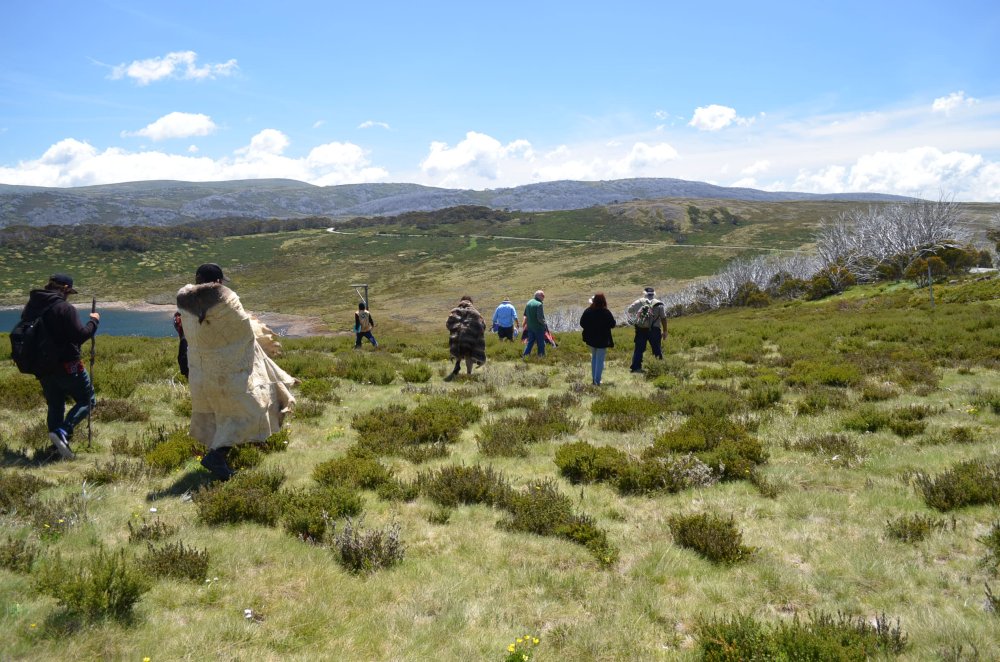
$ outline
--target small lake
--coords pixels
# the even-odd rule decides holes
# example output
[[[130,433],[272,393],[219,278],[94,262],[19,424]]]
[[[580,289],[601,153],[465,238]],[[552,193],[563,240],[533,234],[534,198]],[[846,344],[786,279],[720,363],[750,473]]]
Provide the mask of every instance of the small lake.
[[[161,311],[136,311],[120,309],[104,309],[97,308],[102,317],[97,335],[161,337],[176,336],[172,323],[173,309]],[[0,313],[0,332],[8,333],[20,319],[20,309],[2,309]],[[77,308],[82,322],[89,319],[89,305],[85,308]]]

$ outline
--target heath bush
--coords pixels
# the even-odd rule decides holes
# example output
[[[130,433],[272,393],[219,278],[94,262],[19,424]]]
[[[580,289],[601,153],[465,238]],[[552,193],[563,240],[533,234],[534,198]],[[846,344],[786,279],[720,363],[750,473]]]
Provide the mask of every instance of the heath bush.
[[[628,462],[619,471],[615,481],[616,487],[621,494],[626,495],[637,494],[674,493],[693,487],[709,486],[717,482],[719,478],[714,469],[693,454],[673,454],[662,457],[653,455]]]
[[[1000,458],[970,460],[957,464],[950,469],[934,477],[919,472],[914,478],[916,486],[928,506],[943,512],[970,505],[995,504],[1000,503]]]
[[[560,493],[554,480],[549,479],[530,482],[522,491],[512,492],[505,507],[509,515],[500,525],[507,530],[534,533],[540,535],[554,535],[559,528],[569,523],[573,513],[571,499]]]
[[[28,411],[45,404],[45,400],[38,381],[32,376],[15,373],[4,377],[4,388],[0,390],[0,408],[6,409],[17,412]]]
[[[94,419],[100,422],[111,422],[115,421],[130,422],[145,422],[150,420],[150,412],[127,400],[123,399],[103,399],[98,401],[92,415]]]
[[[165,439],[144,454],[144,458],[147,464],[154,469],[166,472],[173,471],[183,466],[194,457],[201,455],[205,452],[204,446],[190,436],[184,428],[177,428],[167,434]]]
[[[110,552],[102,548],[76,565],[62,560],[58,554],[47,561],[41,571],[34,573],[33,577],[35,590],[52,597],[69,613],[86,621],[95,621],[107,618],[125,619],[130,616],[135,605],[151,587],[151,582],[124,551]]]
[[[731,516],[727,518],[713,513],[700,513],[702,514],[674,515],[669,517],[668,522],[674,541],[680,546],[691,549],[712,562],[723,564],[733,564],[748,558],[755,550],[742,544],[742,533]]]
[[[158,517],[149,521],[143,516],[138,522],[128,521],[129,543],[156,541],[169,537],[176,533],[179,528],[175,525],[165,522]]]
[[[418,474],[417,482],[421,493],[439,505],[446,507],[454,507],[464,504],[482,504],[502,507],[511,495],[511,488],[504,476],[490,467],[455,465],[450,465]]]
[[[364,530],[361,522],[356,523],[348,518],[342,528],[333,538],[333,546],[340,564],[349,571],[360,574],[369,574],[378,570],[391,567],[402,561],[405,553],[405,547],[401,539],[401,530],[399,525],[394,523],[383,529]]]
[[[0,515],[19,513],[17,514],[25,515],[35,502],[38,493],[54,485],[53,484],[19,470],[5,470],[0,472]]]
[[[281,520],[286,531],[306,541],[319,542],[323,540],[329,523],[341,517],[355,517],[361,513],[363,506],[362,498],[350,487],[322,487],[315,489],[299,489],[281,493]]]
[[[276,470],[249,470],[239,472],[226,482],[217,482],[196,492],[193,500],[201,522],[210,525],[233,524],[243,522],[254,522],[265,525],[274,525],[280,516],[280,500],[276,494],[284,478],[283,472]]]
[[[787,383],[792,386],[808,386],[822,385],[834,387],[845,387],[857,385],[861,380],[861,372],[857,367],[851,364],[837,362],[837,359],[831,357],[828,362],[809,360],[798,360],[793,363],[786,378]]]
[[[942,519],[920,514],[900,516],[886,522],[886,531],[889,536],[903,542],[910,543],[922,541],[936,531],[942,530],[948,525]]]
[[[88,484],[99,485],[111,484],[122,481],[139,481],[149,477],[151,473],[151,467],[138,460],[117,457],[113,457],[109,462],[96,461],[94,465],[86,469],[83,474],[83,478]]]
[[[431,379],[433,372],[429,366],[423,363],[409,363],[402,368],[401,375],[406,383],[426,383]]]
[[[563,476],[573,483],[586,483],[614,481],[628,463],[629,459],[626,453],[615,448],[606,446],[596,447],[586,442],[580,441],[561,445],[556,451],[554,461]]]
[[[198,583],[204,582],[207,574],[209,559],[207,550],[201,550],[191,547],[185,547],[182,541],[157,547],[147,542],[147,553],[142,559],[140,564],[143,570],[152,577],[163,578],[171,578],[192,581]]]
[[[305,398],[317,402],[339,404],[340,399],[334,391],[335,385],[334,381],[326,378],[304,378],[299,386],[299,392]]]
[[[819,414],[829,409],[838,410],[846,408],[849,403],[847,395],[843,390],[827,387],[814,387],[808,389],[796,406],[796,411],[801,415]]]
[[[392,480],[392,472],[378,461],[376,457],[368,455],[349,455],[344,457],[331,460],[321,463],[314,468],[312,476],[319,484],[328,487],[343,487],[359,489],[375,489],[384,483]]]
[[[13,572],[25,574],[29,573],[40,551],[37,545],[25,539],[15,538],[8,536],[5,542],[0,543],[0,567]]]

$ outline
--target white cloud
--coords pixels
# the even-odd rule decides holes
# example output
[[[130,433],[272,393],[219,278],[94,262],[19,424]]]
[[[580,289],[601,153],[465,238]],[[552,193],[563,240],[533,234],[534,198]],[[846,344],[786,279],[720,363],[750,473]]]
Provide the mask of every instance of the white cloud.
[[[932,104],[932,111],[947,114],[963,106],[971,106],[976,104],[980,100],[970,97],[966,97],[964,91],[960,91],[951,94],[945,97],[940,97],[935,99]]]
[[[507,159],[530,161],[534,159],[534,153],[529,142],[525,140],[517,140],[505,146],[493,137],[470,130],[464,139],[452,148],[447,143],[436,141],[431,143],[430,152],[420,164],[421,171],[433,178],[440,178],[445,185],[449,182],[459,181],[463,175],[467,174],[478,180],[495,181],[499,178],[501,171],[501,162]]]
[[[177,112],[171,112],[136,132],[122,132],[122,137],[133,136],[147,137],[154,141],[159,141],[167,139],[209,135],[214,132],[217,127],[209,115]]]
[[[191,144],[187,149],[188,152],[194,154],[199,152],[200,151],[197,145]]]
[[[897,152],[882,151],[861,155],[851,166],[833,165],[818,169],[801,171],[792,185],[793,190],[821,193],[860,192],[885,192],[934,199],[942,195],[953,196],[958,200],[1000,201],[1000,163],[987,160],[981,155],[955,151],[945,152],[933,147],[924,146]]]
[[[231,59],[224,63],[197,65],[197,54],[193,51],[168,52],[164,57],[156,57],[143,60],[136,60],[129,64],[121,64],[113,67],[110,77],[115,80],[126,78],[132,79],[141,86],[167,78],[186,80],[202,80],[233,75],[239,69],[236,59]]]
[[[317,129],[323,126],[326,122],[325,120],[318,120],[313,123],[312,127],[313,129]]]
[[[657,110],[653,113],[653,117],[659,120],[664,120],[669,119],[670,115],[667,111],[661,110]]]
[[[386,130],[390,130],[391,128],[389,124],[385,122],[376,121],[372,120],[366,120],[360,124],[357,128],[360,129],[365,129],[378,127]]]
[[[703,131],[718,131],[732,124],[746,126],[754,122],[754,118],[746,118],[738,116],[735,108],[714,104],[696,108],[688,125]]]
[[[329,143],[312,148],[306,157],[298,158],[284,156],[290,141],[281,131],[266,129],[252,137],[248,146],[235,150],[232,156],[216,159],[203,156],[172,154],[154,151],[129,152],[119,148],[108,148],[101,151],[88,143],[73,139],[65,139],[52,146],[37,160],[19,162],[16,167],[0,167],[0,181],[12,184],[64,187],[102,184],[136,180],[139,172],[144,179],[171,179],[189,181],[214,181],[265,178],[288,178],[320,185],[330,185],[379,181],[388,178],[388,171],[382,167],[372,166],[364,149],[351,143]]]
[[[771,162],[765,159],[763,160],[759,160],[741,170],[741,174],[752,177],[752,176],[763,173],[769,170],[771,166]]]

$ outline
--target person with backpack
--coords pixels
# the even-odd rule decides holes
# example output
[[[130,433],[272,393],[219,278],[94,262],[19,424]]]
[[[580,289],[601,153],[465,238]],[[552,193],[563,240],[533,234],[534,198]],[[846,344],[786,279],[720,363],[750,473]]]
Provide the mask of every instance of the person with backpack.
[[[511,303],[509,297],[504,297],[503,301],[496,309],[493,316],[492,321],[493,332],[497,333],[500,340],[504,340],[513,341],[514,334],[518,319],[516,309]]]
[[[632,373],[641,373],[643,357],[648,342],[654,358],[663,359],[661,341],[666,331],[666,315],[664,303],[656,298],[654,287],[645,287],[642,296],[630,305],[627,309],[627,315],[635,330],[633,358],[630,369]]]
[[[360,349],[362,345],[362,339],[367,338],[373,346],[377,348],[378,344],[371,331],[375,325],[375,321],[367,309],[366,303],[363,301],[358,304],[358,310],[355,314],[355,321],[354,330],[356,334],[356,340],[355,349]]]
[[[592,355],[591,369],[593,385],[601,385],[606,353],[608,348],[614,347],[612,330],[616,325],[616,320],[608,308],[606,298],[603,293],[596,293],[591,299],[589,308],[585,309],[580,319],[579,323],[583,330],[582,334],[584,343],[589,347]]]
[[[286,415],[293,408],[295,401],[290,389],[297,381],[276,364],[264,349],[270,347],[276,352],[277,346],[269,329],[245,311],[236,293],[223,284],[225,279],[220,265],[208,263],[197,267],[194,284],[183,286],[177,293],[176,301],[187,346],[186,364],[181,367],[188,374],[191,399],[190,435],[208,448],[200,463],[217,479],[227,481],[234,473],[228,462],[228,451],[232,446],[262,442],[281,428]]]
[[[70,276],[63,274],[53,274],[44,288],[32,290],[19,322],[11,334],[12,356],[21,371],[34,374],[40,383],[47,405],[47,423],[48,435],[58,453],[66,460],[75,457],[70,445],[75,427],[84,420],[96,403],[93,385],[81,359],[81,345],[97,333],[101,313],[91,312],[87,324],[81,324],[77,310],[68,301],[69,295],[78,293]],[[65,411],[67,395],[75,402],[69,411]]]
[[[467,373],[471,375],[474,364],[478,366],[484,365],[486,361],[485,321],[480,313],[473,305],[472,298],[467,295],[462,297],[457,306],[451,310],[446,325],[450,335],[449,342],[450,355],[456,360],[454,371],[445,377],[445,381],[451,381],[459,374],[463,360],[465,361]]]

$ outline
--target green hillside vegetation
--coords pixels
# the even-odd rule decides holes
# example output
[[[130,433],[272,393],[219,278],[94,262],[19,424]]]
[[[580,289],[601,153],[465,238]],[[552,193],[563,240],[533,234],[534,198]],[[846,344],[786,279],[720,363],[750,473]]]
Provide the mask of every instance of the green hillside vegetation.
[[[647,375],[629,374],[630,332],[618,329],[602,388],[589,386],[589,355],[576,333],[566,333],[544,359],[521,360],[520,346],[489,340],[487,366],[447,384],[447,335],[393,322],[380,330],[381,351],[353,351],[353,337],[288,339],[279,362],[300,379],[297,413],[282,434],[230,457],[243,471],[229,484],[211,484],[196,458],[203,451],[184,433],[190,404],[171,340],[99,337],[95,382],[99,398],[92,449],[78,436],[76,461],[51,461],[45,451],[44,406],[36,382],[0,362],[0,522],[0,597],[4,604],[0,651],[14,659],[182,659],[212,651],[222,659],[511,659],[511,648],[550,660],[799,659],[976,659],[999,649],[1000,335],[997,330],[1000,279],[940,284],[932,310],[923,291],[892,284],[858,287],[825,300],[780,302],[763,309],[737,308],[671,320],[663,362],[647,358]],[[398,265],[380,277],[387,292],[403,286],[399,271],[427,269],[421,286],[440,293],[447,284],[478,281],[497,274],[480,265],[500,243],[456,237],[418,240],[306,231],[273,236],[214,240],[248,265],[253,246],[278,263],[234,270],[240,290],[263,302],[306,273],[269,285],[268,274],[292,272],[297,260],[322,260],[345,281],[365,273],[364,260]],[[577,247],[531,248],[555,272]],[[139,282],[146,292],[167,281],[166,274]],[[161,248],[179,260],[184,250]]]
[[[547,289],[550,309],[582,305],[594,290],[606,291],[615,309],[632,300],[641,286],[654,283],[662,292],[716,272],[732,260],[765,254],[770,250],[808,250],[818,224],[859,203],[821,202],[756,203],[733,201],[672,199],[659,201],[637,201],[565,212],[525,213],[470,207],[335,222],[320,218],[277,221],[230,219],[170,228],[80,226],[39,228],[11,227],[0,231],[0,304],[21,305],[28,289],[41,285],[55,270],[73,273],[85,294],[95,294],[99,301],[142,301],[171,303],[178,286],[188,281],[196,264],[211,260],[222,265],[249,309],[321,316],[333,329],[346,327],[357,298],[348,285],[368,282],[375,310],[385,319],[423,326],[437,324],[460,294],[471,294],[477,301],[524,300],[537,288]],[[970,223],[981,235],[996,205],[965,205]],[[326,232],[328,224],[348,234]]]

